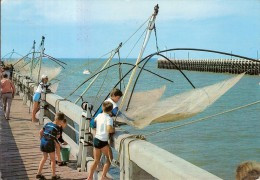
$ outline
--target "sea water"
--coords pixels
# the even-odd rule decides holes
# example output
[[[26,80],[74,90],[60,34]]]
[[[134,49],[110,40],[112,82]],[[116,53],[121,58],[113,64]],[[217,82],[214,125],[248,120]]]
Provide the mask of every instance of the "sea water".
[[[163,132],[147,137],[148,141],[188,161],[191,163],[224,179],[234,179],[236,166],[244,161],[252,160],[260,162],[260,104],[256,104],[242,109],[211,118],[200,122]],[[127,126],[122,127],[131,133],[146,134],[150,132],[184,123],[193,120],[211,115],[253,102],[260,100],[260,80],[259,76],[253,76],[245,75],[238,83],[211,106],[197,116],[178,122],[158,124],[154,124],[140,130]],[[68,64],[66,69],[60,75],[61,79],[57,93],[64,97],[71,93],[77,86],[90,76],[82,73],[86,69],[93,71],[104,62],[104,60],[92,59],[69,59],[62,59]],[[174,81],[174,85],[170,87],[164,96],[174,95],[192,89],[190,85],[177,70],[157,69],[156,60],[152,60],[147,67],[154,72],[162,73],[166,76]],[[196,87],[200,87],[210,85],[223,80],[233,77],[235,75],[229,74],[224,74],[204,72],[195,72],[183,71]],[[162,80],[147,72],[143,77],[139,89],[144,91],[149,89],[158,88],[165,84],[169,83]],[[70,97],[75,100],[81,92],[77,92]],[[134,59],[128,61],[134,64]],[[119,173],[115,171],[117,178]],[[115,79],[117,73],[111,72],[109,73],[115,73]]]

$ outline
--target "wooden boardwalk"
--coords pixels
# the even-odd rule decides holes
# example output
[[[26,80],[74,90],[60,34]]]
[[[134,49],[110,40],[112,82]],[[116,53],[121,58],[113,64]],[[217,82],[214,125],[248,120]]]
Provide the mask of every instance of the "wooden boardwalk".
[[[10,120],[8,121],[5,119],[2,108],[2,104],[0,101],[0,179],[6,180],[31,179],[37,179],[35,178],[40,160],[42,158],[42,154],[39,148],[40,141],[39,138],[39,131],[42,127],[36,123],[32,123],[30,119],[29,108],[22,104],[22,100],[19,96],[15,96],[14,100],[13,100],[11,109]],[[56,166],[56,170],[57,174],[61,176],[61,179],[71,180],[82,179],[87,179],[87,172],[78,172],[76,169],[76,159],[71,160],[68,166],[61,166],[63,167]],[[47,179],[51,179],[51,171],[48,159],[43,170],[43,174]]]

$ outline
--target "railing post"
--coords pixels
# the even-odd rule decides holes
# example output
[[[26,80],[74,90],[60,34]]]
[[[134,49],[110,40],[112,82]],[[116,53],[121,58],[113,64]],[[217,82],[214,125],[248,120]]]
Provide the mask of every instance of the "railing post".
[[[19,75],[18,74],[17,83],[17,88],[16,86],[17,91],[17,95],[19,95],[21,91],[21,85],[20,87],[21,83],[20,80],[21,76]]]
[[[44,118],[44,114],[46,103],[46,96],[47,88],[45,85],[43,88],[43,92],[41,92],[41,96],[40,107],[39,124],[44,124],[44,120],[43,116]]]
[[[24,91],[23,92],[24,94],[23,99],[23,104],[26,105],[27,104],[28,96],[28,82],[27,78],[23,80]]]
[[[120,180],[125,180],[144,179],[155,179],[155,178],[141,168],[132,161],[130,159],[129,155],[131,156],[135,156],[135,154],[130,154],[130,145],[129,143],[133,142],[134,138],[126,138],[122,143],[122,148],[120,158]]]
[[[86,115],[86,119],[84,135],[83,143],[82,156],[81,167],[81,171],[85,171],[87,169],[86,164],[86,159],[87,155],[91,154],[91,153],[93,150],[92,143],[90,141],[91,134],[90,129],[90,122],[91,118],[90,105],[89,103],[86,103],[86,108],[82,108],[87,110]]]
[[[80,167],[81,165],[82,157],[82,153],[84,141],[84,137],[85,127],[87,115],[87,110],[86,112],[83,108],[82,116],[80,121],[79,132],[79,150],[77,160],[77,167]]]
[[[91,133],[90,130],[90,125],[91,115],[90,104],[86,103],[83,103],[82,106],[83,109],[82,116],[80,124],[79,143],[79,149],[77,162],[77,166],[80,167],[81,172],[86,170],[86,158],[87,156],[91,156],[93,150],[92,145],[90,142]]]

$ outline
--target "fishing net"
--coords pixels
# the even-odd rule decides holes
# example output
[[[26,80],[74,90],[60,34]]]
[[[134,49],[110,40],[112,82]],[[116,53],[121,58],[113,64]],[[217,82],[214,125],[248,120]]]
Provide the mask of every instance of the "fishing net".
[[[49,90],[50,89],[52,93],[56,93],[57,90],[59,85],[59,82],[57,82],[52,84],[49,86]]]
[[[45,74],[46,75],[48,76],[49,81],[50,81],[54,79],[59,75],[61,71],[61,67],[52,67],[44,65],[41,66],[40,77],[41,79],[41,75]],[[24,66],[19,69],[17,68],[20,74],[24,75],[25,76],[30,76],[30,63],[28,63],[28,64]],[[39,65],[39,63],[32,71],[32,80],[36,82],[38,81]],[[18,63],[21,64],[23,63]]]
[[[116,120],[123,122],[140,129],[154,123],[160,123],[177,121],[185,119],[193,116],[203,111],[229,90],[231,88],[243,77],[244,73],[227,80],[222,81],[218,83],[208,86],[196,89],[172,96],[162,100],[160,98],[163,94],[165,87],[146,92],[140,92],[134,93],[131,103],[127,111],[122,110],[122,114]]]

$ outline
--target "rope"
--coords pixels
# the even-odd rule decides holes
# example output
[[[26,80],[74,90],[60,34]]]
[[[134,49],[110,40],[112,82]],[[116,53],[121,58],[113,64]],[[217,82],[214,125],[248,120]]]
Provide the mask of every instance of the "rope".
[[[128,39],[124,42],[122,46],[126,44],[139,30],[148,22],[151,17],[151,15],[144,23],[140,25],[140,26]]]
[[[177,128],[191,124],[202,121],[206,120],[213,117],[221,115],[227,113],[241,109],[260,103],[260,100],[254,102],[241,106],[228,110],[212,115],[208,116],[195,120],[179,125],[166,128],[160,129],[160,130],[145,134],[145,136],[151,136],[157,134],[161,132],[169,131],[169,130]]]
[[[67,76],[66,77],[70,76],[74,74],[83,68],[88,65],[88,67],[91,62],[91,64],[94,63],[96,61],[98,61],[105,56],[111,53],[113,51],[109,51],[109,52],[104,54],[97,59],[97,60],[89,62],[89,58],[87,61],[87,62],[79,66],[77,66],[73,69],[67,72],[67,73],[60,76],[60,79],[61,79],[65,79],[61,77]],[[96,68],[98,69],[101,67]],[[91,73],[92,74],[95,72]],[[58,80],[60,81],[62,80],[60,80]],[[102,67],[102,64],[101,65]]]
[[[157,53],[160,51],[158,46],[157,33],[155,23],[154,26],[154,30],[156,42],[156,45]]]
[[[95,74],[100,71],[101,68],[105,65],[112,55],[112,54],[114,50],[109,52],[110,53],[111,53],[110,57],[104,62],[93,72],[91,77],[89,77],[74,89],[70,94],[66,96],[66,99],[73,95],[80,87],[82,87],[92,76],[93,78],[93,74]]]
[[[120,158],[122,151],[122,149],[123,145],[122,145],[126,139],[133,138],[135,139],[130,140],[127,145],[128,155],[129,161],[130,159],[130,154],[129,150],[130,144],[131,143],[137,140],[146,140],[145,136],[138,134],[140,135],[130,135],[121,139],[120,142],[119,149],[119,153],[116,161],[119,162],[120,162]],[[122,169],[121,167],[120,172],[124,169],[124,165],[123,163]],[[112,163],[112,162],[110,163],[114,165],[116,163]],[[116,165],[115,165],[116,167],[118,166]],[[123,162],[124,163],[124,159]]]
[[[100,98],[105,89],[102,91],[103,85],[104,87],[105,82],[110,82],[108,81],[107,80],[109,69],[107,69],[106,71],[105,78],[104,76],[103,81],[99,88],[98,92],[97,93],[94,101],[93,106],[95,106],[97,102]],[[110,61],[108,65],[109,67],[110,65]]]

